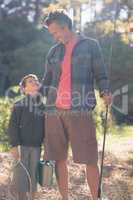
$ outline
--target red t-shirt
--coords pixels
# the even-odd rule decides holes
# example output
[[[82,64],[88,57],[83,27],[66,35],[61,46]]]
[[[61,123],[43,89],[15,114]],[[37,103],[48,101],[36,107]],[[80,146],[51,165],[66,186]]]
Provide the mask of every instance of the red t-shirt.
[[[62,70],[62,74],[61,75],[59,84],[57,92],[56,106],[57,108],[70,109],[71,107],[71,59],[72,51],[76,42],[74,39],[73,41],[69,41],[69,42],[65,44],[65,51],[64,60],[62,62],[61,66]]]

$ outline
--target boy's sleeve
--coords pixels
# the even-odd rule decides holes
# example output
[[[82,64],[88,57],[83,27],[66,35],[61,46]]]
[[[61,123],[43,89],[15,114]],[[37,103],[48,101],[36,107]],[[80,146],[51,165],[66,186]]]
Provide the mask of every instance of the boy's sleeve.
[[[20,145],[19,130],[19,126],[17,117],[17,113],[18,107],[14,106],[13,108],[9,122],[8,130],[9,142],[13,147],[16,146]]]

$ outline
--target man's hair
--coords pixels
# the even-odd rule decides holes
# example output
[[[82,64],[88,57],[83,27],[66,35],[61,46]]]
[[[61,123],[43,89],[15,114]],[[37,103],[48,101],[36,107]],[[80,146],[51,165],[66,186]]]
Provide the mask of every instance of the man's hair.
[[[25,76],[24,76],[20,82],[19,84],[20,88],[25,88],[26,84],[26,80],[29,78],[35,78],[33,79],[38,80],[38,77],[34,74],[29,74]]]
[[[68,26],[69,29],[72,30],[72,21],[65,11],[63,10],[56,10],[58,11],[50,12],[44,21],[44,25],[47,27],[52,23],[54,22],[57,23],[62,26]]]

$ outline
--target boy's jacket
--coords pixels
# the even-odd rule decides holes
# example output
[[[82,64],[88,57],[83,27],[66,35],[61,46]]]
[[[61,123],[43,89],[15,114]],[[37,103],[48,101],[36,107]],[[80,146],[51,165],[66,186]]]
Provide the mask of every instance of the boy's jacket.
[[[35,99],[30,96],[26,96],[26,97],[19,101],[15,103],[12,111],[11,116],[9,123],[8,132],[10,144],[13,146],[21,145],[26,146],[36,146],[34,147],[40,146],[43,141],[44,135],[44,105],[41,103],[36,101],[36,99]]]

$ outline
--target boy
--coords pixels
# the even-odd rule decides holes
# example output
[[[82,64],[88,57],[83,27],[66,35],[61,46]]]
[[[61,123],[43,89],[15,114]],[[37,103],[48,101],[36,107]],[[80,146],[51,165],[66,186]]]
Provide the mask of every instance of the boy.
[[[40,84],[36,75],[32,74],[29,74],[22,79],[20,83],[20,90],[24,93],[25,97],[21,100],[14,104],[13,110],[11,116],[9,123],[9,131],[8,129],[9,136],[9,140],[12,147],[11,149],[11,153],[16,160],[20,160],[26,169],[30,176],[31,181],[31,185],[29,185],[29,180],[25,170],[19,165],[14,172],[14,176],[15,190],[17,191],[17,195],[19,199],[24,200],[28,199],[33,200],[35,196],[35,194],[37,187],[36,173],[37,167],[40,157],[41,143],[43,142],[44,134],[44,106],[41,100],[38,92],[40,87]],[[20,146],[20,151],[19,149]]]

